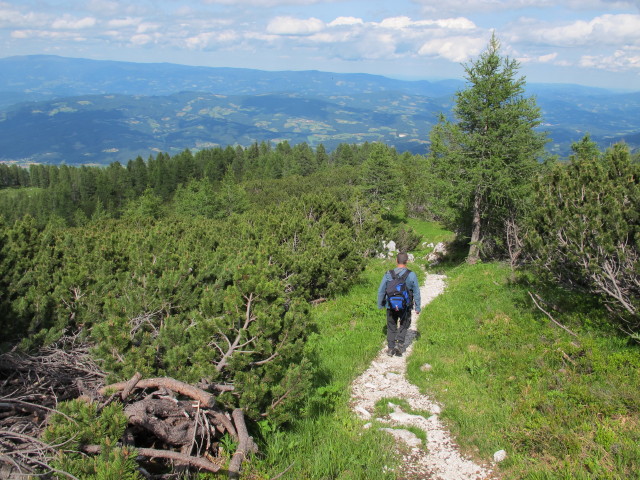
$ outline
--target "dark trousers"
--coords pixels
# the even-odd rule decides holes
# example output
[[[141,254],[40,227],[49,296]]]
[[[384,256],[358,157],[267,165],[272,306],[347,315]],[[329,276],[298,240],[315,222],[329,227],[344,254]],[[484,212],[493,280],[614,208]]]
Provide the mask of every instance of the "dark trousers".
[[[411,309],[407,309],[397,312],[387,308],[387,334],[388,348],[391,349],[395,348],[404,349],[404,345],[406,333],[411,322]]]

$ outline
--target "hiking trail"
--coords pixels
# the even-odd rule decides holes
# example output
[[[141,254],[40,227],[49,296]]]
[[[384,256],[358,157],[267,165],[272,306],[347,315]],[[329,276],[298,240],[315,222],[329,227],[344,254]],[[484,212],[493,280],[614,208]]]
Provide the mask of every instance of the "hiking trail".
[[[417,334],[417,315],[414,310],[405,341],[405,351],[401,357],[396,356],[390,357],[386,354],[386,340],[384,346],[367,370],[355,380],[352,386],[352,408],[359,417],[365,420],[373,420],[394,437],[403,461],[395,475],[399,479],[468,480],[487,480],[493,478],[493,473],[489,467],[477,464],[471,460],[463,457],[449,431],[439,417],[442,408],[427,395],[420,393],[417,387],[406,380],[406,362],[413,349],[413,342]],[[445,275],[427,274],[424,284],[420,287],[422,308],[443,292],[445,285]],[[405,400],[413,411],[431,412],[429,416],[421,416],[404,412],[399,405],[388,404],[394,411],[383,418],[375,418],[375,405],[381,398],[399,398]],[[413,433],[401,427],[415,426],[426,433],[427,440],[426,444]],[[371,424],[365,426],[370,429]]]

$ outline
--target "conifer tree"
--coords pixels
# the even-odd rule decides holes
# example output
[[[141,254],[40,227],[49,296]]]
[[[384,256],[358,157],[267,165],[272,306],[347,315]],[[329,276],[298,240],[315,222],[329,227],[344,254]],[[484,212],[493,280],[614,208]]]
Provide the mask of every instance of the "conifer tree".
[[[364,195],[369,201],[377,204],[389,210],[404,199],[405,195],[403,182],[401,177],[401,173],[394,159],[394,153],[386,145],[379,143],[374,143],[368,157],[362,166],[361,181]]]
[[[506,240],[506,225],[520,216],[531,193],[531,179],[546,140],[544,135],[534,130],[540,123],[540,113],[534,99],[524,97],[525,79],[517,76],[519,62],[500,55],[500,44],[494,34],[485,50],[476,61],[464,66],[469,88],[457,93],[454,114],[457,121],[453,123],[442,117],[431,133],[431,159],[433,168],[441,179],[440,192],[455,213],[450,223],[452,227],[470,238],[470,246],[467,261],[474,264],[481,256],[503,253]]]

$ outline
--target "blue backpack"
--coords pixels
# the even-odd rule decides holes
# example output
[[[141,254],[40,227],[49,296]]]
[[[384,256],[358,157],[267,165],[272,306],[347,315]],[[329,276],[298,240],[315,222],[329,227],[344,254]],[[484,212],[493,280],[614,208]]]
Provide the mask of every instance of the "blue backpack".
[[[392,268],[389,272],[393,280],[387,283],[386,290],[386,294],[388,301],[388,308],[395,311],[402,311],[411,307],[412,300],[410,292],[406,286],[406,279],[411,271],[407,269],[402,275],[398,276]]]

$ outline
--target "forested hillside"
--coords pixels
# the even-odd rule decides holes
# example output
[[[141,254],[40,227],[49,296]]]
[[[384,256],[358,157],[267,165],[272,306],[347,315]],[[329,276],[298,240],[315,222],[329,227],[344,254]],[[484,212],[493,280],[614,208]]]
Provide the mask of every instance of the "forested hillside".
[[[379,432],[366,432],[345,410],[347,385],[380,346],[382,321],[375,307],[375,289],[385,268],[383,241],[395,240],[399,250],[416,252],[415,270],[440,268],[452,276],[451,295],[436,313],[423,312],[424,321],[439,322],[418,340],[417,356],[438,366],[430,383],[414,361],[414,381],[454,405],[443,413],[470,448],[481,452],[511,441],[514,457],[500,467],[507,478],[522,478],[526,468],[540,478],[624,478],[638,469],[639,380],[640,300],[640,166],[625,143],[603,150],[587,135],[574,144],[568,161],[543,160],[546,137],[538,128],[544,119],[535,99],[527,96],[517,63],[501,56],[494,37],[485,53],[466,67],[468,87],[455,95],[451,118],[442,114],[430,134],[432,148],[427,156],[401,152],[385,143],[340,144],[328,152],[322,144],[253,142],[248,146],[222,146],[140,157],[105,167],[31,164],[28,168],[0,163],[0,307],[2,391],[0,461],[10,470],[87,478],[140,478],[155,475],[213,478],[203,471],[237,474],[244,459],[252,461],[252,478],[270,478],[292,468],[298,478],[361,478],[372,464],[371,478],[392,478],[392,451],[374,443]],[[449,256],[431,266],[425,257],[435,236],[427,221],[449,230]],[[562,328],[548,331],[541,317]],[[477,420],[479,412],[496,424]]]
[[[160,152],[176,155],[188,148],[194,151],[219,146],[240,145],[246,148],[254,143],[305,142],[314,148],[321,144],[331,151],[341,143],[384,142],[402,152],[425,155],[429,149],[428,132],[436,124],[438,113],[451,114],[455,92],[465,87],[461,81],[401,81],[380,76],[309,71],[270,72],[246,69],[210,68],[163,64],[142,64],[74,59],[51,56],[29,56],[0,59],[0,160],[21,163],[108,164],[115,161],[123,163],[139,155],[145,159]],[[525,86],[527,94],[536,96],[545,118],[538,131],[548,131],[552,140],[546,145],[547,153],[568,157],[572,144],[588,132],[602,149],[624,139],[632,149],[638,148],[637,136],[640,131],[640,93],[611,91],[574,85],[537,84]]]

